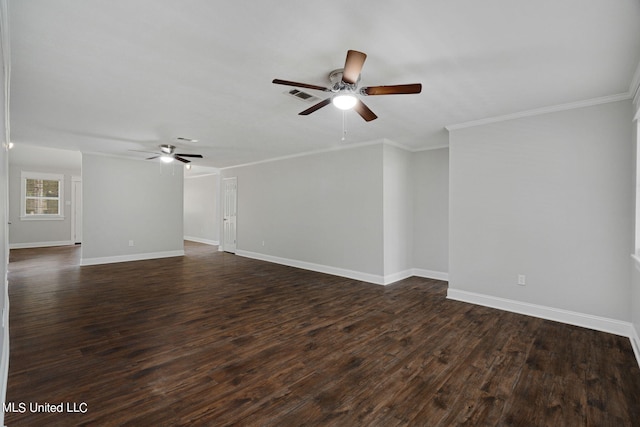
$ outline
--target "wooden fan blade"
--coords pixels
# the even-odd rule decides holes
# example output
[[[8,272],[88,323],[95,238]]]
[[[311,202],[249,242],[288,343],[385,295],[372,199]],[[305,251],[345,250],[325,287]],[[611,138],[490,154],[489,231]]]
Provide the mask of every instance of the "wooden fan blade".
[[[299,113],[299,115],[308,115],[323,107],[324,107],[331,103],[331,98],[328,98]]]
[[[361,52],[353,50],[348,50],[344,68],[343,72],[342,81],[351,84],[356,84],[367,56],[367,55]]]
[[[317,90],[321,91],[325,91],[326,92],[331,90],[327,88],[320,86],[309,84],[290,81],[278,79],[274,79],[271,83],[277,84],[304,88]]]
[[[159,155],[155,155],[157,156],[151,156],[153,157],[146,158],[146,160],[150,160],[155,159],[161,156]]]
[[[199,154],[187,154],[177,153],[174,155],[179,156],[186,157],[199,158],[203,158],[203,156]]]
[[[353,108],[364,120],[368,122],[373,120],[377,118],[377,115],[370,110],[362,101],[358,100],[356,104]]]
[[[175,159],[181,162],[186,163],[190,163],[190,161],[182,158],[177,155],[175,155],[174,158]]]
[[[365,87],[361,89],[361,93],[367,95],[380,95],[403,94],[415,94],[421,92],[422,86],[420,83],[415,84],[392,85],[386,86],[375,86]]]

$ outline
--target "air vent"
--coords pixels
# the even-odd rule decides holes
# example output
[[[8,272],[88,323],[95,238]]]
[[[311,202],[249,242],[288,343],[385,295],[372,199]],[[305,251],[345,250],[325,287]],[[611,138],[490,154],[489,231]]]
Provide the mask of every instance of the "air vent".
[[[301,91],[296,89],[293,89],[285,93],[289,95],[309,103],[316,102],[320,101],[320,98],[317,97],[306,92]]]

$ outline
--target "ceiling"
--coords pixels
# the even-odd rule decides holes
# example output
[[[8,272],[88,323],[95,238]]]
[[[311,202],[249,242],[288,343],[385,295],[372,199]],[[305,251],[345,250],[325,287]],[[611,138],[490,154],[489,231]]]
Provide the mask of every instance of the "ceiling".
[[[160,143],[176,143],[176,137],[194,138],[199,142],[177,143],[179,151],[204,154],[195,164],[219,168],[351,144],[386,139],[415,150],[447,145],[447,125],[630,92],[640,59],[640,0],[447,0],[363,1],[327,0],[313,3],[296,0],[259,1],[161,0],[8,0],[11,55],[11,140],[16,143],[144,159],[149,155],[129,150],[155,150]],[[270,83],[275,78],[326,86],[328,73],[343,66],[348,48],[368,54],[359,86],[423,83],[421,95],[370,96],[362,99],[380,118],[368,123],[351,110],[344,114],[347,140],[343,141],[343,114],[331,105],[305,117],[297,113],[313,105],[286,94],[288,87]],[[322,92],[307,91],[324,99]]]

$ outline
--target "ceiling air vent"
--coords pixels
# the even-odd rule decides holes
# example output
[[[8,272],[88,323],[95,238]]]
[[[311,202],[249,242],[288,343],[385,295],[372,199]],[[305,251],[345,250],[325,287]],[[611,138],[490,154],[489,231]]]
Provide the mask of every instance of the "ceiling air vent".
[[[289,95],[309,103],[313,102],[317,102],[320,101],[320,98],[305,92],[295,89],[293,89],[285,93]]]

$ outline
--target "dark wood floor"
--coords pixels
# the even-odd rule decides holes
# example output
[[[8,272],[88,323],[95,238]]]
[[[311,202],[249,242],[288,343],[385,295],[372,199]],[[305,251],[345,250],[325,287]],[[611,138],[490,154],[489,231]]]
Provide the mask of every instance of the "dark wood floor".
[[[446,282],[413,278],[385,287],[238,257],[205,245],[186,243],[186,257],[96,266],[78,267],[78,247],[12,250],[9,276],[11,348],[7,401],[27,406],[25,413],[6,413],[7,426],[159,426],[194,425],[301,426],[444,426],[455,425],[510,426],[615,426],[640,425],[640,373],[627,338],[444,299]],[[81,413],[31,413],[30,403],[70,404]]]

